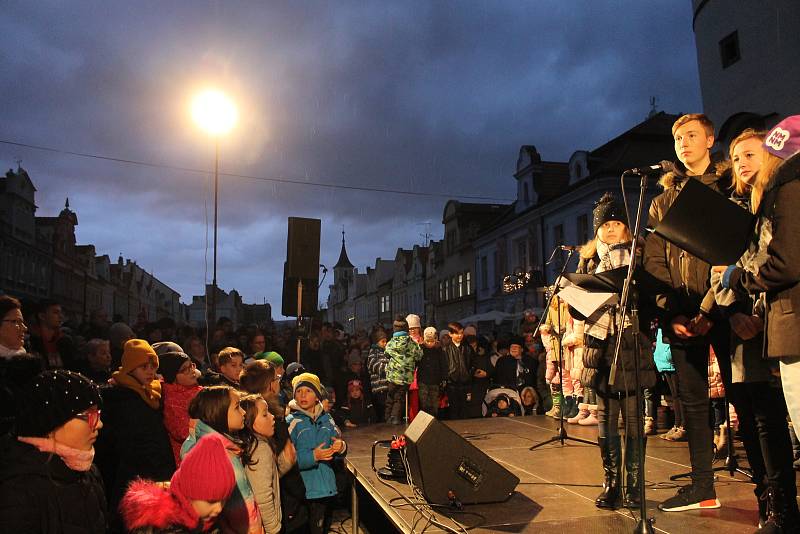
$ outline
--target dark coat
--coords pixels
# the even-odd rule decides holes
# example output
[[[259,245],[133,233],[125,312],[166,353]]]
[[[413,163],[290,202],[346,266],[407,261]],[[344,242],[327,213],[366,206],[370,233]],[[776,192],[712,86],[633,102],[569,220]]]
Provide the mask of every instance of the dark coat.
[[[106,533],[106,500],[102,482],[98,469],[94,466],[87,472],[74,471],[68,468],[58,456],[40,452],[35,447],[20,442],[10,435],[0,439],[0,533],[47,534]]]
[[[423,352],[423,356],[417,367],[417,381],[422,384],[429,385],[438,385],[445,380],[447,373],[447,367],[444,352],[442,348],[438,343],[432,347],[428,347],[423,343],[421,346]]]
[[[520,360],[518,360],[509,354],[501,357],[496,361],[493,380],[496,385],[513,389],[519,392],[525,387],[529,386],[534,387],[536,384],[536,374],[538,363],[530,354],[523,354]],[[518,363],[521,363],[521,373],[518,373]]]
[[[634,332],[632,328],[627,328],[623,334],[614,386],[609,385],[610,372],[613,362],[616,340],[616,336],[610,336],[604,340],[599,340],[587,334],[582,359],[584,368],[581,373],[581,382],[586,386],[591,387],[601,396],[606,397],[621,394],[625,395],[635,393],[635,376],[636,372],[634,342]],[[655,386],[656,380],[656,371],[652,353],[649,342],[642,332],[636,332],[640,337],[640,344],[639,375],[641,388],[651,388]]]
[[[797,314],[800,310],[800,243],[800,217],[796,214],[800,203],[800,155],[795,155],[784,162],[779,168],[769,187],[765,192],[758,213],[759,218],[771,220],[772,227],[772,238],[767,248],[768,258],[756,274],[736,268],[730,276],[730,287],[736,291],[745,291],[751,293],[766,292],[766,321],[767,355],[774,358],[800,355],[800,319]]]
[[[669,325],[672,319],[681,314],[690,319],[702,311],[710,315],[715,312],[714,293],[710,286],[710,265],[667,241],[652,232],[646,240],[644,259],[644,268],[654,281],[661,283],[655,296],[655,305],[660,309],[662,324]],[[730,175],[717,175],[714,161],[702,176],[688,176],[682,164],[678,161],[675,171],[665,174],[660,181],[665,191],[653,199],[649,210],[648,227],[656,227],[677,197],[687,180],[695,178],[705,185],[727,197],[730,186]],[[663,335],[668,336],[670,332],[665,327]],[[698,338],[695,342],[705,342]]]
[[[21,355],[8,358],[0,358],[0,436],[12,431],[16,412],[16,399],[21,388],[30,380],[39,374],[43,369],[43,362],[39,357],[28,355]]]
[[[116,386],[101,387],[103,402],[102,420],[103,426],[96,444],[96,462],[102,473],[109,496],[110,509],[115,511],[130,482],[138,477],[156,481],[166,481],[170,479],[175,470],[175,461],[167,432],[163,424],[162,411],[153,409],[135,392],[127,388]]]

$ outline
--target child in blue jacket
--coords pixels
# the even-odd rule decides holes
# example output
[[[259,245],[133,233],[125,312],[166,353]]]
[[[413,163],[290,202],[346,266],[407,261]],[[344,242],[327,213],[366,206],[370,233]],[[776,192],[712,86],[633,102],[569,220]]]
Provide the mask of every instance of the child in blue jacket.
[[[328,532],[330,521],[330,506],[331,498],[337,495],[336,477],[331,464],[335,457],[345,455],[346,445],[341,438],[341,433],[330,414],[325,411],[320,401],[323,389],[318,377],[311,373],[302,373],[292,380],[294,398],[288,405],[290,413],[286,419],[291,439],[297,452],[297,463],[306,488],[306,495],[309,511],[309,527],[312,534]]]

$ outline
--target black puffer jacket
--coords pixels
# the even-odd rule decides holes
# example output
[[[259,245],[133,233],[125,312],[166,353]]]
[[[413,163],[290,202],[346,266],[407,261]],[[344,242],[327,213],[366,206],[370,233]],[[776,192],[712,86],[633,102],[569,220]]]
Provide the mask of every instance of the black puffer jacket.
[[[767,247],[768,257],[756,274],[736,268],[730,276],[730,287],[736,291],[753,293],[766,292],[766,310],[767,355],[774,358],[800,355],[800,320],[797,315],[800,311],[800,245],[798,241],[800,234],[800,218],[797,213],[800,206],[800,153],[786,160],[779,168],[771,184],[764,195],[758,212],[759,218],[771,221],[772,237]],[[761,221],[759,227],[765,226]]]
[[[10,435],[0,439],[0,532],[6,533],[45,534],[100,534],[106,532],[106,500],[101,478],[95,465],[87,473],[70,470],[58,456],[40,452],[32,446],[18,441]]]

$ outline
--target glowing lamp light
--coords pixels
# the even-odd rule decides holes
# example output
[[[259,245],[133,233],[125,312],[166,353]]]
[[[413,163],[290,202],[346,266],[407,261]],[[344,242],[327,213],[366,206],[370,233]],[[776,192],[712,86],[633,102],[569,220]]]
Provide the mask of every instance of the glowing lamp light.
[[[192,117],[198,126],[213,136],[217,136],[227,134],[236,124],[238,117],[238,112],[233,102],[223,93],[217,90],[206,90],[196,96],[192,102]]]

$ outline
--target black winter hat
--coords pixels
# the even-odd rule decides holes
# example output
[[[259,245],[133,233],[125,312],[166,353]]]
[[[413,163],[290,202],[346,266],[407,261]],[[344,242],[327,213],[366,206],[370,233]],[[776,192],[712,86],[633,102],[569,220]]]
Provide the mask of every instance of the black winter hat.
[[[95,405],[99,407],[102,403],[98,386],[80,373],[64,370],[52,370],[42,372],[25,385],[19,396],[15,426],[17,436],[26,437],[45,437],[51,432],[60,427],[80,413]]]
[[[599,228],[605,223],[613,220],[622,222],[628,227],[628,220],[623,203],[618,202],[612,193],[606,192],[596,203],[593,212],[593,217],[594,235],[596,236]]]
[[[164,379],[167,383],[175,383],[176,376],[183,364],[189,361],[189,357],[178,344],[171,342],[159,342],[152,345],[152,346],[159,358],[159,362],[158,373],[162,375]]]

